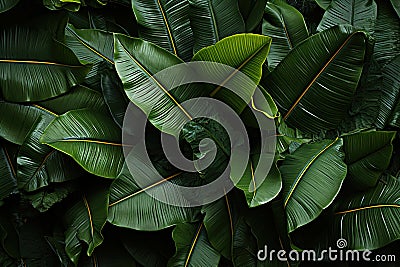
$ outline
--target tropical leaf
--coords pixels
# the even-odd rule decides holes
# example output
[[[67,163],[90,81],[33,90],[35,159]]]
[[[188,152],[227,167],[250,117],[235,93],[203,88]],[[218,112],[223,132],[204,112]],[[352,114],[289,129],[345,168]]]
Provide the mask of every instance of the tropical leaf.
[[[174,256],[169,260],[168,265],[169,266],[217,266],[221,257],[219,253],[213,248],[208,240],[207,234],[203,223],[192,224],[186,223],[178,224],[175,228],[172,235],[175,242],[176,248],[176,252]]]
[[[387,182],[380,182],[376,187],[365,192],[356,195],[352,197],[346,197],[339,200],[335,207],[336,212],[333,223],[334,239],[343,238],[347,240],[347,249],[363,250],[367,249],[372,250],[382,247],[400,238],[399,227],[398,228],[399,220],[400,204],[399,199],[400,189],[400,185],[398,181],[392,177],[388,177]]]
[[[283,181],[283,187],[284,205],[287,217],[288,225],[288,231],[291,232],[317,218],[320,213],[331,204],[338,193],[340,189],[347,172],[347,168],[343,160],[345,155],[340,151],[343,143],[342,139],[337,139],[333,141],[329,140],[310,144],[304,144],[291,155],[286,157],[280,168]]]
[[[104,186],[95,185],[88,193],[83,193],[79,201],[74,204],[66,213],[64,217],[66,225],[65,240],[66,245],[65,249],[72,262],[77,263],[82,249],[80,241],[84,241],[88,246],[86,255],[91,256],[95,248],[103,242],[103,236],[101,232],[107,220],[108,208],[108,189]]]
[[[138,25],[139,36],[143,39],[158,45],[184,60],[190,60],[193,54],[193,35],[189,19],[189,5],[187,0],[153,0],[149,1],[143,0],[132,0],[132,6]]]
[[[81,62],[83,64],[87,62],[94,64],[92,68],[86,77],[86,83],[93,84],[100,83],[100,76],[102,72],[114,65],[113,59],[114,47],[113,35],[111,33],[99,30],[85,29],[75,29],[70,23],[66,28],[65,43],[75,54]]]
[[[137,174],[131,172],[126,164],[118,177],[112,184],[110,188],[110,200],[108,221],[115,225],[143,231],[151,231],[163,229],[182,222],[193,222],[197,220],[198,210],[193,208],[174,206],[164,203],[148,194],[145,190],[152,190],[161,196],[166,194],[174,196],[171,192],[171,187],[165,182],[174,180],[188,181],[194,178],[184,174],[176,173],[171,175],[158,182],[150,184],[144,188],[139,187],[133,176]],[[144,163],[141,156],[131,152],[126,159],[127,162],[134,162],[140,169],[140,174],[138,173],[138,177],[150,181],[158,174],[156,170],[146,165],[149,163]],[[175,197],[180,197],[177,191]]]
[[[12,158],[9,152],[7,147],[3,145],[3,142],[0,142],[0,175],[1,179],[0,186],[0,201],[12,194],[17,192],[17,183],[16,174],[15,163],[13,163]]]
[[[256,253],[257,249],[257,243],[256,239],[251,231],[251,229],[244,219],[244,217],[240,217],[237,223],[237,226],[234,233],[233,244],[233,252],[232,261],[235,266],[247,267],[258,266],[257,263],[259,263]]]
[[[327,9],[317,29],[318,31],[322,31],[332,27],[339,24],[349,24],[353,26],[357,29],[368,31],[369,33],[373,33],[375,25],[375,21],[377,17],[377,6],[374,0],[333,0],[331,4]]]
[[[259,167],[260,161],[260,154],[251,155],[246,171],[244,175],[235,186],[240,189],[244,191],[246,197],[247,203],[249,207],[254,207],[265,204],[270,201],[278,195],[282,187],[282,180],[281,175],[277,166],[276,161],[272,164],[271,169],[267,173],[266,177],[256,177],[257,173],[254,172],[255,169]],[[267,155],[267,158],[275,156],[273,155]],[[262,184],[257,184],[257,181],[262,181]]]
[[[283,61],[266,78],[266,83],[265,87],[274,99],[288,124],[306,132],[317,132],[337,127],[346,115],[357,87],[363,68],[363,63],[369,40],[367,34],[359,31],[353,32],[352,28],[345,26],[336,26],[311,37],[293,49]],[[296,77],[295,81],[289,77]]]
[[[322,9],[326,10],[331,4],[333,0],[315,0],[315,1]]]
[[[116,123],[122,128],[125,115],[129,104],[129,100],[125,93],[123,86],[116,72],[114,71],[109,71],[101,75],[101,86],[104,99],[113,118]]]
[[[19,0],[4,0],[0,2],[0,13],[5,12],[11,9],[18,4]]]
[[[253,0],[249,1],[245,0],[239,0],[238,2],[240,11],[245,22],[246,27],[245,28],[246,32],[251,32],[256,29],[259,24],[261,23],[264,11],[263,11],[267,3],[267,0]]]
[[[48,9],[53,10],[65,9],[69,11],[75,12],[79,10],[81,5],[81,0],[43,0],[43,3]]]
[[[395,0],[391,0],[392,5],[396,12],[400,19],[400,4],[399,2]]]
[[[88,109],[70,111],[54,119],[46,129],[43,134],[40,140],[41,142],[50,146],[69,155],[87,171],[102,177],[111,178],[116,178],[121,169],[124,161],[122,152],[121,133],[119,128],[109,116]]]
[[[262,66],[268,55],[271,44],[271,38],[269,37],[253,34],[238,34],[233,36],[227,37],[213,45],[202,49],[194,55],[192,61],[209,61],[224,64],[236,69],[234,71],[240,71],[248,76],[255,84],[259,84],[262,74]],[[240,113],[250,101],[256,87],[248,86],[241,88],[241,98],[249,102],[246,103],[236,97],[229,91],[222,89],[224,85],[234,80],[236,72],[234,72],[224,79],[217,74],[217,70],[205,70],[207,71],[214,72],[214,75],[218,75],[218,79],[225,82],[216,88],[211,89],[210,96],[220,99],[232,108]],[[230,53],[226,53],[226,51],[230,51]]]
[[[272,38],[271,50],[268,56],[268,66],[274,68],[280,63],[293,48],[303,41],[308,38],[309,34],[303,17],[301,13],[293,7],[281,1],[277,1],[273,2],[268,2],[265,8],[264,17],[262,27],[262,33]]]
[[[45,212],[50,209],[53,205],[60,202],[67,197],[70,191],[71,190],[67,187],[62,186],[58,187],[50,188],[51,189],[46,188],[35,193],[31,195],[27,195],[25,196],[31,203],[33,207],[41,212]]]
[[[0,67],[4,78],[0,80],[0,88],[5,100],[18,102],[27,101],[38,101],[47,99],[61,94],[66,92],[73,86],[78,84],[83,80],[90,69],[90,65],[82,65],[75,56],[72,51],[59,42],[52,40],[50,35],[43,31],[36,31],[30,28],[18,27],[0,29],[0,33],[3,37],[0,43]]]
[[[392,143],[395,137],[396,132],[371,131],[371,132],[360,133],[343,137],[344,143],[345,161],[348,166],[348,173],[347,182],[354,188],[362,190],[370,187],[374,187],[384,171],[388,168],[393,151],[393,147]]]
[[[226,37],[236,34],[245,32],[245,24],[239,10],[238,1],[232,0],[226,0],[218,1],[214,0],[210,1],[206,0],[189,0],[190,7],[190,11],[189,13],[191,26],[193,30],[194,40],[194,52],[196,52],[203,48],[214,44]]]
[[[384,128],[388,124],[392,126],[398,126],[398,119],[399,115],[397,107],[399,105],[400,95],[400,56],[398,56],[383,67],[382,72],[381,95],[379,109],[376,124],[378,128]]]

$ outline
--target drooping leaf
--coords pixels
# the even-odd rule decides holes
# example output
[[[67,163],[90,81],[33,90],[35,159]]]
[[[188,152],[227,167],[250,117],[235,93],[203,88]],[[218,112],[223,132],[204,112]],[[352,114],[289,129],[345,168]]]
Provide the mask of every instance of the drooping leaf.
[[[245,0],[239,0],[239,8],[246,25],[245,30],[246,28],[246,32],[252,32],[262,21],[262,19],[264,11],[263,11],[266,5],[267,1],[265,0],[253,0],[249,1]]]
[[[95,248],[103,242],[102,230],[107,220],[108,208],[108,196],[109,198],[108,189],[103,185],[96,185],[87,193],[83,193],[80,199],[69,209],[67,211],[64,218],[66,224],[65,241],[66,247],[65,249],[72,262],[77,263],[81,252],[82,246],[80,241],[84,241],[88,245],[87,254],[88,256],[92,255]]]
[[[400,204],[399,199],[400,189],[400,185],[398,181],[392,177],[387,177],[387,182],[381,182],[375,187],[364,193],[360,193],[354,196],[350,196],[339,200],[335,207],[336,212],[333,223],[334,239],[344,238],[347,242],[347,248],[352,249],[363,250],[367,249],[372,250],[382,247],[400,238],[399,227],[398,228],[399,220]]]
[[[111,178],[116,178],[121,169],[124,161],[122,152],[121,133],[119,128],[109,116],[97,112],[89,109],[83,109],[70,111],[54,119],[46,129],[43,134],[40,140],[41,142],[50,146],[69,155],[87,171],[102,177]]]
[[[53,205],[60,202],[68,196],[68,194],[73,190],[69,187],[65,185],[59,185],[61,186],[56,186],[48,188],[48,187],[33,193],[34,194],[26,195],[24,197],[29,200],[34,208],[41,212],[45,212],[50,209]]]
[[[239,10],[238,1],[232,0],[226,0],[218,1],[214,0],[210,1],[206,0],[189,0],[190,7],[190,11],[189,13],[191,26],[193,30],[194,40],[194,52],[198,51],[202,48],[212,45],[226,37],[236,34],[245,32],[245,24]]]
[[[189,5],[187,0],[153,0],[149,1],[143,0],[132,0],[132,6],[138,25],[139,36],[143,39],[158,45],[184,60],[190,60],[193,54],[193,35],[189,19]]]
[[[274,99],[288,124],[306,132],[317,132],[337,127],[346,115],[357,87],[363,69],[365,53],[370,41],[367,34],[359,31],[353,32],[352,28],[345,26],[336,26],[311,37],[293,49],[281,63],[265,78],[265,87]]]
[[[168,261],[168,266],[217,266],[219,262],[220,258],[220,254],[213,248],[208,240],[207,234],[203,223],[191,224],[187,223],[183,223],[176,226],[173,232],[173,238],[175,242],[176,250],[176,254]]]
[[[82,65],[75,56],[72,51],[62,44],[56,41],[52,40],[51,36],[44,31],[36,31],[30,28],[24,27],[12,27],[14,28],[0,29],[0,34],[2,37],[0,44],[0,66],[3,78],[0,81],[0,88],[5,100],[18,102],[27,101],[38,101],[47,99],[61,94],[66,92],[73,86],[78,84],[83,80],[90,69],[90,65]]]
[[[4,0],[0,2],[0,13],[5,12],[9,10],[18,4],[19,0]]]
[[[371,131],[373,132],[360,133],[343,137],[344,143],[345,161],[348,166],[348,176],[346,179],[349,184],[354,188],[362,190],[370,187],[374,187],[384,170],[388,169],[393,150],[392,142],[397,132]]]
[[[287,54],[296,46],[304,40],[308,38],[309,34],[303,17],[301,13],[293,7],[283,2],[276,1],[274,2],[268,2],[265,8],[265,10],[262,28],[262,34],[272,37],[271,50],[268,56],[268,66],[274,68],[278,65]]]
[[[284,205],[288,222],[288,231],[291,232],[299,227],[308,223],[315,219],[322,211],[330,205],[338,193],[340,189],[347,172],[347,168],[343,160],[345,155],[340,151],[343,143],[342,139],[337,139],[333,141],[323,141],[311,144],[304,144],[293,153],[285,158],[280,169],[283,181],[283,187]]]
[[[257,266],[258,259],[257,258],[257,241],[253,234],[249,225],[245,221],[244,217],[241,217],[238,221],[237,226],[234,233],[233,244],[233,252],[232,261],[236,267],[237,266],[248,267]]]
[[[318,31],[322,31],[332,27],[336,25],[343,24],[349,24],[353,26],[357,29],[368,31],[369,33],[373,33],[375,24],[375,21],[377,17],[377,6],[374,0],[333,0],[331,4],[327,9],[317,29]]]

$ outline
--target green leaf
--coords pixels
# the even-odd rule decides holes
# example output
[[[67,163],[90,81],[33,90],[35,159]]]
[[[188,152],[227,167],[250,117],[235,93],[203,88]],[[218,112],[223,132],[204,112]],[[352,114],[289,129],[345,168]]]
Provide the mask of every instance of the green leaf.
[[[3,142],[0,142],[0,175],[1,179],[0,186],[0,200],[2,200],[12,194],[17,192],[17,186],[16,171],[15,166],[12,160],[12,158],[6,146],[4,146]]]
[[[109,116],[87,109],[70,111],[54,119],[46,129],[43,134],[40,140],[41,142],[69,155],[87,171],[96,175],[107,178],[116,178],[121,169],[124,161],[122,150],[121,133],[119,128]]]
[[[149,1],[145,0],[132,0],[132,6],[138,25],[139,36],[143,39],[158,45],[184,60],[190,60],[193,54],[193,35],[189,19],[189,5],[187,0],[153,0]]]
[[[262,28],[262,33],[272,38],[271,50],[268,56],[268,66],[275,68],[291,50],[304,40],[308,38],[309,34],[303,17],[301,13],[293,7],[283,2],[268,2],[265,8],[265,13]]]
[[[315,0],[315,1],[321,8],[325,10],[329,8],[328,7],[332,4],[331,3],[334,1],[332,0]]]
[[[233,36],[227,37],[213,45],[202,49],[194,55],[192,61],[208,61],[220,63],[230,66],[247,75],[255,84],[259,84],[262,74],[262,66],[266,59],[271,45],[271,38],[266,36],[251,34],[238,34]],[[228,90],[222,90],[223,86],[219,86],[211,90],[210,96],[221,99],[225,103],[229,105],[240,113],[248,103],[245,103],[237,98]],[[242,89],[243,93],[242,98],[246,99],[249,102],[254,93],[255,88],[251,88],[250,86],[247,86]],[[234,73],[225,79],[217,78],[222,80],[226,83],[235,77]]]
[[[234,236],[233,253],[232,261],[234,264],[234,266],[249,267],[257,266],[258,261],[257,256],[257,242],[249,226],[246,222],[244,217],[241,217],[238,221],[237,226],[235,230]]]
[[[344,155],[340,150],[343,143],[342,139],[337,139],[333,141],[323,141],[311,144],[304,144],[291,155],[286,157],[280,169],[282,174],[284,203],[288,224],[288,231],[291,232],[315,219],[323,210],[329,206],[336,196],[340,189],[347,172],[347,167],[343,161]]]
[[[347,249],[352,249],[363,250],[367,249],[372,250],[382,247],[400,238],[399,224],[400,208],[400,201],[399,197],[400,191],[400,185],[398,181],[392,177],[388,177],[387,181],[379,183],[376,187],[364,193],[357,194],[356,196],[340,199],[335,206],[334,229],[334,234],[337,238],[343,238],[347,240]]]
[[[76,29],[69,23],[65,30],[65,43],[75,54],[81,62],[83,64],[88,62],[93,64],[93,66],[89,73],[87,74],[85,82],[95,88],[100,84],[101,75],[106,69],[111,68],[114,63],[113,55],[114,51],[114,45],[112,33],[99,30],[89,29]]]
[[[2,0],[0,3],[0,13],[6,12],[7,11],[11,9],[18,4],[19,0]]]
[[[3,37],[0,43],[0,67],[2,74],[5,78],[0,80],[0,89],[5,100],[18,102],[29,101],[38,101],[47,99],[61,94],[66,92],[73,86],[78,84],[83,80],[90,69],[90,65],[82,65],[75,56],[72,51],[59,42],[53,40],[50,35],[43,31],[36,31],[32,29],[21,27],[11,27],[13,28],[1,29],[0,33]]]
[[[213,248],[208,240],[207,234],[203,223],[192,224],[186,223],[178,224],[175,228],[172,235],[175,242],[176,248],[176,252],[174,256],[169,260],[168,265],[169,267],[176,266],[217,266],[219,262],[220,258],[220,254]]]
[[[258,165],[263,163],[260,160],[260,154],[250,155],[250,159],[245,174],[239,181],[235,186],[245,192],[247,203],[249,207],[255,207],[266,203],[270,201],[278,195],[282,187],[282,180],[281,175],[277,166],[277,160],[272,164],[271,168],[265,177],[256,177],[260,174],[253,171],[260,166]],[[275,155],[266,155],[266,157],[272,157]],[[262,184],[257,184],[257,181],[262,181]]]
[[[194,178],[182,173],[176,173],[169,176],[158,182],[151,184],[144,188],[139,187],[132,176],[145,177],[149,180],[157,175],[156,171],[145,163],[143,158],[131,152],[126,159],[127,162],[135,162],[140,169],[140,173],[131,173],[127,166],[125,165],[117,179],[112,184],[110,188],[110,203],[108,221],[115,225],[143,231],[151,231],[160,230],[182,222],[192,222],[197,219],[198,211],[194,208],[190,208],[174,206],[161,202],[148,194],[145,190],[153,190],[162,195],[166,193],[169,187],[166,181],[174,182],[174,180],[187,181]]]
[[[239,0],[239,8],[245,22],[246,27],[245,28],[246,32],[251,32],[257,28],[257,26],[261,23],[264,11],[263,11],[266,5],[267,1],[268,0]]]
[[[345,162],[348,166],[348,176],[346,180],[353,187],[361,190],[375,186],[382,173],[388,168],[393,151],[393,147],[392,143],[395,137],[396,132],[371,131],[371,132],[360,133],[343,137],[344,142]]]
[[[61,187],[49,188],[51,189],[46,188],[35,193],[31,195],[27,195],[25,196],[31,203],[33,207],[41,212],[45,212],[50,209],[53,205],[60,202],[64,199],[66,198],[69,193],[69,189],[67,187],[59,186]]]
[[[194,52],[196,52],[203,48],[214,44],[226,37],[236,34],[245,32],[245,24],[239,10],[238,1],[234,0],[189,0],[190,8],[189,16],[194,37]]]
[[[81,245],[80,241],[84,241],[88,245],[87,252],[88,256],[92,255],[95,248],[103,242],[102,230],[107,220],[108,208],[108,187],[96,185],[87,193],[82,193],[80,200],[73,205],[70,209],[68,209],[64,217],[66,225],[65,240],[66,245],[65,249],[72,262],[77,263],[81,252]]]
[[[400,19],[400,2],[399,2],[395,0],[391,0],[392,5],[396,12]]]
[[[65,9],[69,11],[75,12],[79,10],[81,5],[81,0],[43,0],[43,3],[48,9],[53,10]]]
[[[366,33],[357,31],[353,32],[352,28],[345,26],[336,26],[311,37],[293,49],[281,63],[265,79],[266,83],[265,87],[274,99],[288,124],[306,132],[317,132],[324,130],[336,128],[346,115],[356,90],[363,68],[366,51],[370,41]]]
[[[327,9],[317,29],[318,31],[322,31],[332,27],[336,25],[343,24],[349,24],[353,26],[357,29],[368,31],[369,33],[373,33],[375,25],[375,21],[377,17],[377,6],[374,0],[333,0],[331,4]]]
[[[113,118],[116,123],[122,128],[125,115],[129,104],[129,100],[125,93],[123,86],[116,72],[114,71],[109,71],[101,75],[101,86],[104,99]]]

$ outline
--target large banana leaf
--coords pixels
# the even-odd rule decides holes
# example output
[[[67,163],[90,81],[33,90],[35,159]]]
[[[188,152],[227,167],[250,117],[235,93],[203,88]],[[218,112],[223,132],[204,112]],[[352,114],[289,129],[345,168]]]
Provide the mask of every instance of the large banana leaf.
[[[331,204],[338,193],[340,189],[347,172],[346,164],[343,162],[344,154],[340,151],[343,143],[342,139],[337,139],[333,141],[323,141],[311,144],[304,144],[291,155],[286,157],[280,168],[282,174],[284,205],[287,217],[288,225],[288,231],[291,232],[317,218],[320,213]]]
[[[219,86],[211,88],[210,96],[217,98],[221,100],[239,113],[241,113],[244,108],[249,102],[254,93],[255,87],[253,86],[243,86],[240,91],[242,99],[245,99],[246,103],[236,97],[228,90],[223,90],[223,85],[233,80],[237,71],[240,71],[248,76],[255,84],[259,84],[262,74],[262,66],[266,59],[271,45],[271,38],[266,36],[251,34],[238,34],[233,36],[227,37],[213,45],[202,49],[194,55],[192,61],[208,61],[220,63],[227,65],[235,69],[235,72],[233,72],[225,78],[218,75],[216,79],[223,81],[224,83]],[[206,94],[208,91],[203,89]],[[214,73],[218,72],[216,69]]]
[[[333,0],[331,4],[326,11],[317,29],[318,31],[322,31],[332,27],[339,24],[349,24],[353,26],[357,29],[365,30],[373,34],[375,23],[377,16],[377,6],[374,0]]]
[[[381,182],[374,188],[364,193],[359,194],[353,197],[347,197],[339,200],[335,207],[336,212],[333,224],[334,228],[334,234],[335,240],[342,238],[346,239],[348,244],[347,248],[362,250],[366,249],[373,250],[384,246],[400,238],[399,215],[400,217],[400,184],[394,177],[387,177],[387,182]]]
[[[151,184],[144,188],[139,187],[132,176],[137,175],[141,177],[148,176],[150,182],[157,174],[155,170],[145,164],[139,156],[131,152],[127,158],[127,162],[135,162],[141,169],[140,173],[131,173],[126,164],[117,179],[112,184],[110,190],[110,200],[108,221],[115,225],[143,231],[153,231],[163,229],[182,222],[192,222],[197,220],[198,213],[197,209],[183,207],[173,206],[162,202],[149,195],[145,190],[153,190],[158,194],[171,194],[171,197],[174,197],[166,181],[172,181],[179,179],[187,182],[193,177],[180,173],[176,173],[169,176],[158,182]],[[180,197],[177,191],[175,197]]]
[[[345,161],[348,166],[348,173],[347,182],[351,184],[352,187],[360,190],[375,186],[382,173],[388,168],[393,150],[392,142],[397,132],[385,132],[381,131],[377,132],[373,131],[373,132],[360,133],[343,137],[344,143]]]
[[[103,242],[103,236],[101,232],[107,220],[108,208],[108,189],[104,186],[95,185],[88,193],[83,193],[79,201],[78,201],[66,212],[64,217],[66,225],[65,240],[66,245],[65,249],[72,262],[77,263],[82,249],[80,241],[84,241],[88,245],[87,252],[88,256],[92,255],[95,248]]]
[[[274,2],[268,2],[265,8],[265,12],[262,27],[262,33],[272,38],[271,50],[268,56],[268,66],[275,68],[289,52],[291,50],[309,36],[306,24],[301,13],[293,7],[281,1]]]
[[[89,109],[83,109],[70,111],[54,119],[46,129],[43,134],[40,140],[41,142],[50,146],[69,155],[83,167],[87,171],[102,177],[111,178],[116,178],[121,169],[124,161],[122,150],[121,133],[119,128],[109,116]]]
[[[247,224],[243,216],[237,221],[237,226],[234,233],[233,244],[233,252],[232,261],[234,264],[234,266],[249,267],[260,266],[257,265],[258,261],[256,253],[257,249],[257,243],[256,239],[251,231],[251,228]]]
[[[115,63],[113,61],[114,46],[113,37],[112,33],[99,30],[89,29],[76,29],[69,23],[65,30],[65,43],[75,54],[82,63],[88,62],[94,65],[86,77],[86,83],[95,85],[100,83],[100,74]]]
[[[51,35],[44,31],[36,31],[30,28],[18,27],[1,29],[0,34],[3,36],[0,42],[0,67],[2,74],[2,78],[0,81],[0,88],[5,100],[21,102],[24,101],[39,101],[59,95],[66,92],[73,86],[78,84],[83,80],[90,69],[90,65],[82,65],[70,49],[58,42],[51,39]]]
[[[0,3],[0,13],[4,12],[9,10],[18,4],[19,0],[2,0]]]
[[[0,144],[0,178],[1,176],[0,183],[0,201],[12,194],[17,192],[17,183],[15,166],[12,161],[12,158],[6,146],[5,147],[2,141]]]
[[[143,39],[158,45],[184,60],[190,60],[193,54],[193,35],[189,19],[189,5],[187,0],[132,0],[132,6],[138,25],[139,36]]]
[[[270,201],[278,195],[282,187],[282,180],[281,175],[277,166],[276,162],[273,163],[270,170],[266,175],[265,180],[254,176],[257,174],[254,172],[255,168],[260,162],[260,155],[251,155],[248,166],[244,175],[239,181],[236,185],[236,187],[244,191],[246,197],[247,203],[249,207],[254,207],[265,204]],[[263,181],[261,185],[256,184],[256,181]]]
[[[186,223],[178,224],[175,228],[172,235],[175,242],[176,248],[176,252],[174,256],[169,260],[168,265],[169,267],[175,266],[179,267],[183,266],[187,267],[188,266],[217,266],[221,257],[219,253],[213,248],[208,240],[207,234],[203,223],[192,224]]]
[[[89,108],[99,112],[108,112],[103,100],[101,94],[83,86],[79,86],[70,91],[68,94],[30,106],[33,109],[37,109],[44,112],[39,123],[34,128],[26,137],[18,153],[18,183],[19,187],[27,191],[32,191],[55,182],[63,182],[71,179],[76,178],[82,174],[82,169],[78,167],[71,158],[67,157],[62,153],[46,145],[41,144],[39,140],[45,129],[53,119],[70,110],[85,108]]]
[[[265,78],[265,87],[274,99],[288,124],[293,126],[305,132],[318,132],[323,130],[336,128],[346,115],[357,87],[363,69],[365,53],[370,41],[367,34],[359,31],[353,32],[353,28],[346,26],[336,26],[309,38],[293,49],[281,63]]]
[[[194,39],[194,52],[198,51],[202,48],[212,45],[226,37],[236,34],[245,32],[245,24],[239,10],[238,1],[234,0],[189,0],[190,8],[190,20],[193,31]]]

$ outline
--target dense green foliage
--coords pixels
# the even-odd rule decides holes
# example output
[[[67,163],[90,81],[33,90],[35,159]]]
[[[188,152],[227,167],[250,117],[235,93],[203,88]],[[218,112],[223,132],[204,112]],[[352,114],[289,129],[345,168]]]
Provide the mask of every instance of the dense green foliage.
[[[372,250],[376,253],[398,255],[400,242],[400,144],[397,132],[400,124],[400,1],[354,0],[109,0],[0,0],[0,266],[307,266],[311,263],[298,261],[257,260],[257,252],[266,245],[271,250],[292,250],[335,248],[338,238],[347,239],[347,249]],[[150,196],[135,181],[134,176],[160,174],[166,178],[145,188],[162,192],[164,180],[187,187],[203,185],[212,181],[229,165],[230,147],[226,132],[212,120],[196,119],[186,124],[180,135],[181,152],[189,159],[200,159],[203,155],[198,150],[201,139],[209,138],[218,145],[215,160],[205,171],[191,172],[179,170],[164,155],[160,140],[161,132],[169,134],[175,132],[182,116],[190,117],[180,103],[199,97],[213,98],[230,106],[245,124],[250,141],[250,155],[246,170],[234,189],[212,203],[195,207],[181,207],[166,204]],[[193,84],[178,87],[168,93],[153,75],[169,67],[186,62],[218,62],[239,70],[258,86],[271,107],[266,109],[253,87],[242,87],[243,101],[223,87],[209,84]],[[128,157],[140,166],[135,174],[126,164],[123,152],[122,135],[124,114],[130,102],[145,112],[150,106],[145,141],[154,169],[146,165],[138,155],[131,153]],[[251,189],[258,175],[252,171],[266,159],[259,149],[259,127],[251,114],[251,107],[276,124],[276,151],[270,171],[255,191]],[[349,262],[323,262],[315,266],[356,266]]]

